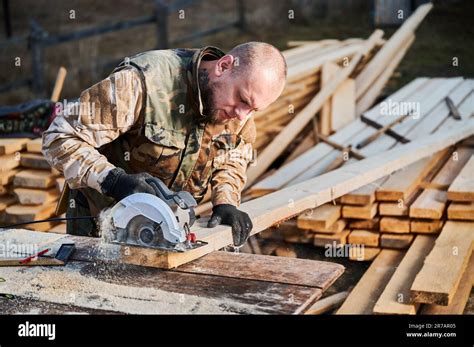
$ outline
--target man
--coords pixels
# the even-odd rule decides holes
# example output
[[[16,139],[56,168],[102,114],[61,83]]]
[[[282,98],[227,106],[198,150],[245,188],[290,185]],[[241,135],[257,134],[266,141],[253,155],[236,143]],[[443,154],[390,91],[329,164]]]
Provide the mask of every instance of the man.
[[[278,98],[284,88],[286,76],[286,62],[278,49],[266,43],[250,42],[235,47],[227,54],[216,48],[160,50],[146,52],[126,60],[116,68],[109,77],[81,93],[78,112],[67,112],[56,118],[43,136],[43,153],[51,165],[63,173],[71,190],[67,216],[95,216],[103,209],[131,194],[141,192],[154,194],[154,190],[144,181],[151,175],[161,179],[173,191],[187,190],[199,203],[211,183],[213,214],[207,226],[214,227],[220,223],[232,226],[234,244],[239,247],[246,241],[252,228],[250,217],[238,209],[241,193],[246,181],[246,169],[252,157],[252,148],[256,135],[252,112],[266,108]],[[71,235],[99,236],[92,220],[68,220],[67,230]]]

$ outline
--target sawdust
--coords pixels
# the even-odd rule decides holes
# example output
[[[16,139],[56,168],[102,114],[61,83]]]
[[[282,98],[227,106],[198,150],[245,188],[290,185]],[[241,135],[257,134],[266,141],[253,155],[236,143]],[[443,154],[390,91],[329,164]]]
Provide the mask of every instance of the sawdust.
[[[107,310],[132,314],[185,314],[189,313],[200,314],[245,313],[255,313],[255,306],[244,304],[227,299],[223,300],[214,299],[144,287],[133,286],[107,282],[93,277],[89,277],[81,273],[86,264],[76,263],[69,263],[67,267],[57,268],[3,268],[0,275],[5,278],[6,282],[0,283],[0,293],[12,293],[20,297],[88,308]],[[103,271],[102,275],[107,277],[107,271],[103,266],[97,265]],[[118,272],[114,271],[110,274],[116,276]]]
[[[99,220],[98,224],[99,228],[99,234],[103,241],[108,242],[109,242],[113,239],[114,235],[114,227],[112,217],[112,208],[107,208],[103,210],[102,210],[98,216],[98,220]]]

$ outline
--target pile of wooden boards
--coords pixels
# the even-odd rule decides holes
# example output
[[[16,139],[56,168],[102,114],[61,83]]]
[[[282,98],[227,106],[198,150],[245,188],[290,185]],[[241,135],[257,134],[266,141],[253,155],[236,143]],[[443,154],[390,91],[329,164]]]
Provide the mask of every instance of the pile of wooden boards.
[[[254,148],[257,154],[256,159],[247,171],[247,185],[243,201],[283,188],[282,184],[273,186],[267,189],[265,185],[253,184],[274,173],[279,165],[289,163],[311,149],[324,138],[348,125],[374,104],[397,67],[414,41],[414,32],[431,9],[432,4],[426,4],[419,7],[415,12],[386,42],[383,38],[383,30],[375,30],[371,36],[365,40],[354,38],[342,41],[334,40],[290,42],[291,46],[297,46],[283,52],[288,66],[287,84],[280,98],[266,110],[254,114],[257,131],[257,138]],[[202,215],[210,213],[212,207],[209,202],[211,194],[207,194],[196,211]],[[296,177],[283,171],[290,179]]]
[[[407,251],[385,249],[381,251],[338,311],[339,314],[462,314],[468,300],[474,281],[474,258],[472,254],[474,239],[474,222],[456,221],[447,221],[438,237],[431,235],[417,235],[410,247]]]
[[[383,32],[377,29],[368,39],[361,42],[357,40],[352,44],[361,46],[350,55],[346,53],[336,59],[313,59],[314,52],[311,45],[316,45],[318,51],[327,44],[331,48],[331,43],[326,42],[302,45],[285,52],[289,67],[288,86],[283,96],[262,115],[255,114],[259,140],[256,145],[257,152],[257,160],[249,169],[247,175],[247,188],[268,175],[283,162],[287,163],[316,144],[334,131],[340,130],[372,106],[414,40],[414,32],[431,9],[433,4],[426,4],[419,7],[387,41],[382,40]],[[301,68],[311,72],[311,67],[319,73],[318,84],[312,94],[308,92],[297,106],[284,95],[294,88],[301,91],[296,85],[302,84],[303,90],[308,90],[306,79],[313,82],[315,77],[304,77],[303,83],[294,77]],[[253,197],[258,188],[252,187]],[[345,47],[335,49],[338,54]]]
[[[373,260],[382,248],[407,249],[418,234],[439,234],[447,219],[474,221],[473,199],[469,203],[469,186],[458,183],[467,175],[474,176],[472,165],[474,150],[466,141],[453,149],[444,150],[396,172],[385,180],[375,191],[367,195],[361,194],[362,189],[355,193],[344,195],[340,200],[342,204],[326,204],[299,216],[294,234],[306,230],[304,237],[317,246],[324,247],[330,243],[339,244],[364,245],[365,250],[363,259],[358,253],[351,256],[356,260]],[[455,188],[458,194],[453,194]]]
[[[57,200],[64,184],[64,180],[57,171],[51,168],[41,152],[41,138],[36,139],[18,138],[2,138],[0,142],[0,172],[1,176],[0,195],[0,226],[32,221],[54,217]],[[46,223],[26,224],[25,228],[33,230],[65,233],[65,223],[48,222]]]
[[[363,49],[365,40],[353,38],[345,40],[325,40],[308,43],[282,52],[287,62],[288,68],[288,76],[285,88],[278,100],[265,110],[255,113],[254,117],[257,129],[257,140],[255,144],[255,150],[262,150],[308,103],[320,89],[322,85],[327,84],[334,72],[340,70],[342,64]],[[347,104],[352,104],[352,112],[346,112],[345,118],[350,120],[355,117],[355,84],[353,79],[349,79],[335,96],[336,99],[346,99]],[[366,64],[368,60],[380,47],[383,43],[381,31],[377,31],[377,39],[372,50],[368,52],[367,59],[362,63]],[[325,126],[330,127],[329,121],[331,116],[327,107],[324,120]],[[333,109],[333,113],[342,114],[344,110]],[[336,131],[340,126],[334,123],[333,127]],[[335,103],[336,109],[341,103]],[[305,130],[304,135],[309,132]]]
[[[469,194],[463,194],[459,185],[465,185],[472,167],[470,159],[474,152],[471,139],[433,154],[378,180],[347,194],[336,200],[300,215],[292,232],[286,231],[286,241],[311,243],[323,247],[329,244],[362,244],[366,246],[365,260],[372,260],[384,248],[403,249],[409,247],[416,234],[439,233],[447,218],[464,220],[472,218],[472,204],[468,201]],[[377,131],[371,124],[389,125],[392,119],[401,116],[397,113],[384,115],[381,109],[390,103],[400,105],[415,105],[419,110],[417,114],[406,118],[391,128],[392,132],[408,141],[427,135],[445,131],[456,127],[462,120],[471,118],[474,107],[474,81],[460,78],[444,79],[419,78],[412,82],[363,115],[363,119],[357,119],[329,138],[335,142],[354,147]],[[254,186],[253,191],[258,193],[261,187],[271,187],[288,188],[326,172],[330,172],[334,162],[339,162],[343,167],[355,162],[350,153],[332,147],[326,143],[320,143]],[[388,149],[400,146],[400,142],[385,132],[358,152],[365,157],[371,157]],[[461,120],[454,119],[445,97],[452,101]],[[455,201],[448,209],[449,200]]]

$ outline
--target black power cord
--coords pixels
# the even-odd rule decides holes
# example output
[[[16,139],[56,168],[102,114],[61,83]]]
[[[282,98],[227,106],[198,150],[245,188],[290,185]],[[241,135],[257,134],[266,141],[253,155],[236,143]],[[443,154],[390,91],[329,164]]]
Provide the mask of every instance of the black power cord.
[[[97,219],[97,217],[91,216],[78,216],[74,217],[62,217],[46,219],[34,221],[23,222],[4,226],[0,226],[0,229],[3,229],[15,227],[24,225],[40,223],[49,222],[73,220],[84,219]]]

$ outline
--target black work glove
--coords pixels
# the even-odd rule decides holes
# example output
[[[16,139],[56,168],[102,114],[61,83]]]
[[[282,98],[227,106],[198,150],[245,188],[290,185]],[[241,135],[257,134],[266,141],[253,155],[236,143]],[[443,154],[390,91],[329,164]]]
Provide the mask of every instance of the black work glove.
[[[211,218],[208,223],[208,227],[212,228],[220,224],[228,225],[232,227],[233,241],[235,246],[240,247],[246,242],[253,227],[251,220],[247,213],[243,212],[239,210],[234,206],[230,204],[221,204],[213,207],[213,213]]]
[[[147,183],[146,180],[154,177],[147,173],[127,174],[122,168],[113,168],[107,175],[101,185],[101,189],[104,194],[115,199],[117,202],[128,196],[135,193],[147,193],[156,195],[155,191],[152,186]]]

